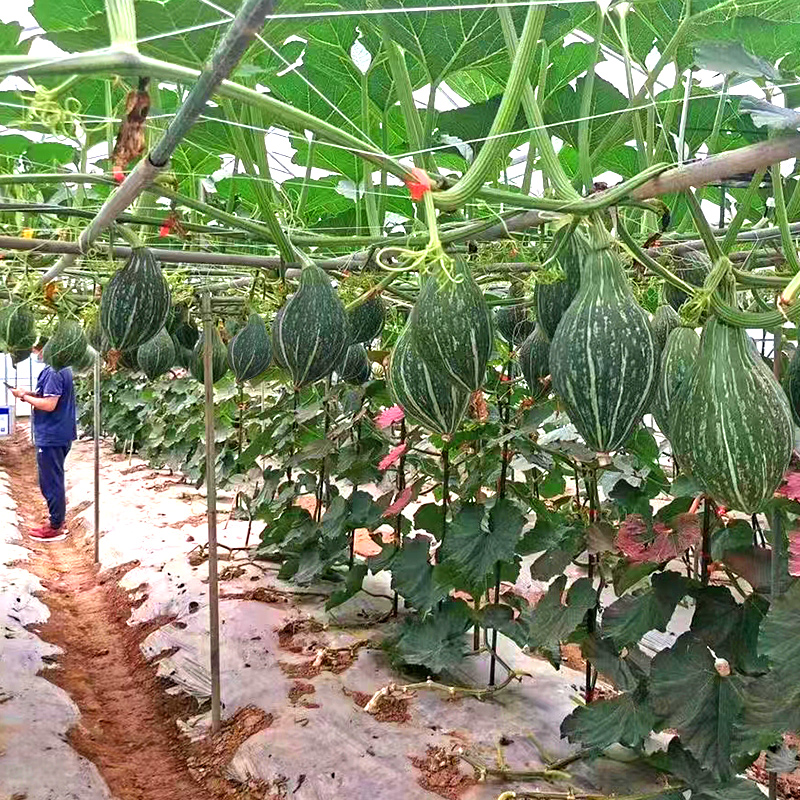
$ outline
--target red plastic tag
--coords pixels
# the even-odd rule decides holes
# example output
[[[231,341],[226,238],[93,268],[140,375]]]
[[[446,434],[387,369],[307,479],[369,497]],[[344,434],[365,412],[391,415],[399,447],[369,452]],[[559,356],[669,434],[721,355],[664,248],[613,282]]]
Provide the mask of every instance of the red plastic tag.
[[[419,202],[424,197],[425,193],[431,190],[432,184],[429,176],[423,169],[414,167],[411,171],[411,175],[405,178],[405,183],[410,193],[412,200]]]

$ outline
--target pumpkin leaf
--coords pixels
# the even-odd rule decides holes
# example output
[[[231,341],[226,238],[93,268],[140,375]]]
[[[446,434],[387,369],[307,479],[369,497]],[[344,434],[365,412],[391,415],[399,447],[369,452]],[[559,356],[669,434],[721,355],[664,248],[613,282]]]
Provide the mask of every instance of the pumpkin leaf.
[[[735,74],[745,77],[765,77],[775,81],[781,81],[780,72],[769,62],[748,52],[740,42],[728,41],[703,41],[694,44],[696,67],[727,75]]]
[[[405,538],[402,548],[396,554],[391,564],[392,576],[392,589],[398,592],[408,604],[422,613],[430,609],[447,595],[451,587],[448,583],[442,580],[442,569],[430,564],[429,558],[430,542],[426,537]]]
[[[618,531],[616,545],[632,562],[666,562],[682,555],[688,548],[699,544],[701,537],[700,522],[695,514],[678,514],[670,520],[669,524],[655,521],[650,531],[640,515],[630,515],[624,520]]]
[[[732,747],[734,728],[743,711],[742,680],[734,674],[724,677],[717,672],[714,657],[708,647],[692,633],[686,633],[679,638],[672,647],[659,653],[653,660],[650,678],[650,694],[653,709],[661,721],[661,727],[674,728],[680,735],[682,744],[697,760],[700,765],[721,780],[733,778]]]

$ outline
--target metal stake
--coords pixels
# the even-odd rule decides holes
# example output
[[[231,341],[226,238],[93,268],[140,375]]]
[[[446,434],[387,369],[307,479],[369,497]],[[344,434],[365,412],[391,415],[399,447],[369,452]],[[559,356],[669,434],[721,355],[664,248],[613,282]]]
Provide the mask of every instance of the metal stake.
[[[209,584],[210,655],[212,732],[216,732],[220,729],[221,717],[220,645],[219,638],[219,598],[217,548],[215,450],[214,392],[213,385],[213,319],[211,309],[211,297],[209,293],[204,293],[202,299],[204,350],[203,356],[205,397],[205,443],[207,506]]]
[[[94,369],[94,403],[93,426],[94,450],[94,560],[97,565],[100,560],[100,437],[101,415],[101,355],[98,351],[95,356]]]

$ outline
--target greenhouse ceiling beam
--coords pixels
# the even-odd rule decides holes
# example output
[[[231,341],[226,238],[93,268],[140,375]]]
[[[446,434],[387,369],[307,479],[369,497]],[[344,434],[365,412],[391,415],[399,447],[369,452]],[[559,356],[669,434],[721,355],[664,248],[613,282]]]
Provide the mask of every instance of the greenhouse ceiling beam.
[[[175,116],[155,146],[127,177],[119,188],[104,204],[79,238],[80,252],[85,252],[114,221],[119,214],[125,211],[167,165],[171,156],[188,131],[197,120],[215,91],[239,61],[252,40],[262,27],[273,6],[273,0],[244,0],[231,25]],[[51,282],[76,260],[76,255],[64,255],[42,278],[43,283]]]

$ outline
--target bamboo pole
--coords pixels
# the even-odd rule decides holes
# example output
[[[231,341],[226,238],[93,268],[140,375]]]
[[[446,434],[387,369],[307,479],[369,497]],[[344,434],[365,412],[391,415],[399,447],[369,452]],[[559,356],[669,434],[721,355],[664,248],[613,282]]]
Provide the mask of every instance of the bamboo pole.
[[[210,646],[211,699],[212,731],[218,732],[221,722],[221,693],[219,623],[219,597],[217,547],[215,430],[213,375],[213,320],[211,308],[211,295],[205,292],[202,299],[204,350],[203,354],[205,399],[205,443],[208,541]]]
[[[93,434],[94,442],[94,560],[97,565],[100,561],[100,436],[101,414],[101,355],[98,351],[95,356],[94,367],[94,384],[93,388],[94,394]]]

